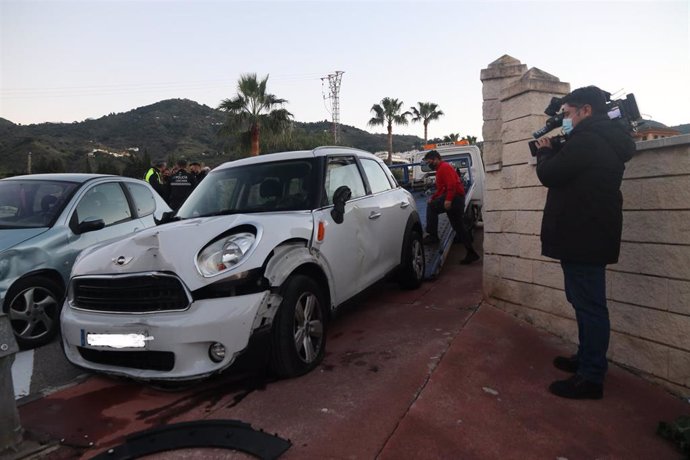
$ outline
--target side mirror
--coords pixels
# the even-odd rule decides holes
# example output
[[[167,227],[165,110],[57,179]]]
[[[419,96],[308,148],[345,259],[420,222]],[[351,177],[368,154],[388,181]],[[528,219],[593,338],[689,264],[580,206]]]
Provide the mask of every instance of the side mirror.
[[[156,225],[160,225],[168,223],[173,221],[174,220],[175,212],[173,211],[167,211],[162,214],[162,216],[160,220],[154,218],[155,220]]]
[[[78,224],[76,234],[82,234],[90,232],[99,230],[105,227],[104,219],[99,219],[92,217],[87,217],[86,219]]]
[[[335,222],[335,223],[339,224],[343,222],[344,215],[345,211],[345,204],[351,197],[351,191],[349,187],[345,186],[339,186],[335,191],[333,195],[333,201],[334,207],[331,211],[331,215]]]

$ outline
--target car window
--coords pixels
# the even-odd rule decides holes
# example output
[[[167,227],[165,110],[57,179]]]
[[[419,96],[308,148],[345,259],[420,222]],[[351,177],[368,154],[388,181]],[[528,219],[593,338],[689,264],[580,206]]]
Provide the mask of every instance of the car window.
[[[325,182],[324,186],[328,205],[332,204],[333,194],[340,186],[348,186],[352,192],[351,199],[357,198],[365,195],[364,183],[358,168],[354,157],[349,157],[340,156],[336,157],[330,157],[328,161]]]
[[[70,182],[27,180],[5,180],[0,182],[0,228],[20,228],[43,227],[52,225],[70,198],[77,185]]]
[[[148,216],[154,212],[156,208],[156,203],[151,191],[146,185],[127,182],[125,184],[131,195],[134,201],[137,214],[140,217]]]
[[[111,182],[94,186],[86,192],[77,206],[77,221],[82,222],[88,218],[102,219],[107,226],[123,221],[131,219],[132,217],[130,208],[123,191],[119,184],[115,182]]]
[[[369,159],[361,159],[361,163],[367,177],[372,193],[377,193],[391,189],[391,184],[386,173],[379,163],[374,160]]]

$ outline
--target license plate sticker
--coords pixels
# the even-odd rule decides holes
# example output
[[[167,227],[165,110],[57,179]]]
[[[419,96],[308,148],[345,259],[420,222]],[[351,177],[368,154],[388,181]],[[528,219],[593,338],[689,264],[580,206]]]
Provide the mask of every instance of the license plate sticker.
[[[103,347],[119,349],[122,348],[146,348],[146,342],[154,340],[154,337],[149,336],[145,333],[113,334],[114,333],[104,334],[86,333],[86,345],[94,347]]]

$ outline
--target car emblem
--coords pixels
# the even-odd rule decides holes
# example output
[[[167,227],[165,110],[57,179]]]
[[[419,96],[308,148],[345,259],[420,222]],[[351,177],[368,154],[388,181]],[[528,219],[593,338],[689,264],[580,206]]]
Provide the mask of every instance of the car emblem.
[[[122,266],[127,264],[134,258],[132,257],[119,256],[117,259],[113,259],[113,262],[118,265]]]

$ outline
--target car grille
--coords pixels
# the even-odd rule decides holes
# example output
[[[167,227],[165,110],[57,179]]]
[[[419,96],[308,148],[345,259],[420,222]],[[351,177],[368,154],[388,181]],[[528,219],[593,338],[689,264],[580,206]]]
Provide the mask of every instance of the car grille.
[[[173,352],[151,351],[113,351],[97,350],[81,347],[77,347],[82,358],[88,361],[99,364],[138,369],[144,370],[165,371],[169,371],[173,369],[175,364],[175,356]]]
[[[183,286],[178,278],[170,275],[154,274],[139,276],[123,276],[84,278],[74,278],[72,286],[72,306],[76,308],[95,311],[133,313],[183,310],[189,306],[189,299]]]

